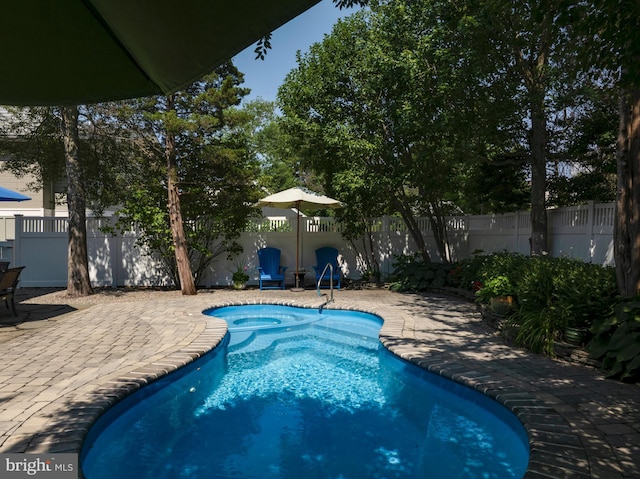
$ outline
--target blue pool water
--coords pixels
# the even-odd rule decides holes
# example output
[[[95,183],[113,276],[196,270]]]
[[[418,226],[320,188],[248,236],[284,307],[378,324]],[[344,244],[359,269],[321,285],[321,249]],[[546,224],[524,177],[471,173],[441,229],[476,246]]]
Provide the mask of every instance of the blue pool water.
[[[109,410],[89,432],[80,459],[86,479],[119,478],[153,479],[246,478],[266,479],[481,478],[522,478],[526,469],[529,453],[526,432],[514,416],[503,407],[477,392],[427,372],[390,354],[377,339],[382,320],[376,316],[353,311],[315,310],[280,306],[253,305],[218,308],[205,313],[226,319],[230,333],[221,345],[203,358],[141,390]]]

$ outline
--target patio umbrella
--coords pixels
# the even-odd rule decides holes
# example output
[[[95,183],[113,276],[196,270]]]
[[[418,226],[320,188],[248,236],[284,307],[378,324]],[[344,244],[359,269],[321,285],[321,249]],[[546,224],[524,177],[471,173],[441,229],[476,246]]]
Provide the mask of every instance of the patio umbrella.
[[[305,208],[338,208],[342,206],[341,202],[332,198],[322,195],[300,187],[295,187],[267,196],[259,201],[255,206],[262,207],[289,208],[295,207],[297,211],[297,226],[296,249],[296,284],[295,288],[299,290],[299,255],[300,233],[300,209]]]
[[[30,200],[31,198],[20,193],[0,186],[0,201],[8,201],[6,202],[15,201],[21,201]]]
[[[315,4],[319,0],[240,0],[235,2],[219,0],[146,0],[124,1],[102,0],[21,0],[2,3],[3,26],[0,30],[2,53],[0,60],[0,105],[57,105],[89,103],[171,93],[201,78],[237,53]]]

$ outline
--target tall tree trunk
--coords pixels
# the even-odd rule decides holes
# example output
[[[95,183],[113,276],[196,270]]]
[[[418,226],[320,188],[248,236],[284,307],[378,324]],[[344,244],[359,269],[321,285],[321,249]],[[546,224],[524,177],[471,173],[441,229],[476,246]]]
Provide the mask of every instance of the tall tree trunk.
[[[176,157],[175,135],[168,126],[166,133],[165,154],[167,165],[168,207],[169,220],[174,243],[176,261],[181,290],[183,295],[195,295],[197,292],[190,264],[183,223],[180,204],[180,199],[178,187],[178,171]],[[167,111],[171,111],[175,108],[173,94],[167,97]]]
[[[373,273],[381,274],[380,266],[378,258],[379,257],[376,253],[377,248],[375,247],[375,243],[371,226],[371,221],[365,227],[365,233],[368,239],[369,245],[369,258],[370,268]]]
[[[530,138],[531,160],[531,226],[532,230],[531,243],[531,255],[540,255],[548,252],[547,217],[545,194],[546,195],[546,121],[544,110],[544,95],[537,92],[532,95],[531,110],[531,125]]]
[[[617,183],[616,216],[614,227],[614,254],[618,287],[622,296],[633,296],[640,293],[640,88],[624,89],[621,94],[620,105],[620,119],[617,149]]]
[[[61,108],[63,136],[67,181],[67,200],[69,220],[68,227],[68,271],[67,294],[71,296],[85,296],[92,293],[88,267],[87,239],[86,226],[86,209],[85,194],[82,173],[79,163],[78,110],[77,106]]]
[[[441,202],[430,202],[429,207],[430,211],[428,217],[432,230],[440,258],[442,263],[450,263],[452,259],[451,249],[448,237],[447,221],[441,207]]]
[[[431,259],[427,249],[426,243],[413,214],[408,206],[407,206],[401,201],[394,197],[393,201],[396,205],[396,209],[400,214],[404,222],[408,229],[411,236],[415,242],[419,252],[422,258],[425,263],[430,263]]]

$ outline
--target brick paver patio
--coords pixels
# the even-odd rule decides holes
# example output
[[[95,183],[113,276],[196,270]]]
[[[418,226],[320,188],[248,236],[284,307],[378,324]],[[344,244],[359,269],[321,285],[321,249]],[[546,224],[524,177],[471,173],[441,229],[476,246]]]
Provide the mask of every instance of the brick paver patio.
[[[227,329],[222,321],[200,314],[206,308],[225,304],[272,303],[318,307],[323,300],[313,291],[236,291],[216,290],[191,297],[174,297],[141,302],[114,302],[88,306],[19,304],[20,320],[11,319],[9,312],[0,312],[0,452],[78,452],[88,428],[105,409],[140,387],[204,354],[219,343]],[[378,290],[336,291],[332,308],[358,309],[381,315],[385,321],[381,334],[382,343],[398,355],[436,373],[468,385],[498,400],[518,416],[529,432],[531,456],[526,478],[588,478],[601,479],[640,478],[640,387],[604,379],[599,372],[586,366],[548,359],[507,346],[483,323],[475,304],[447,296],[400,294]]]

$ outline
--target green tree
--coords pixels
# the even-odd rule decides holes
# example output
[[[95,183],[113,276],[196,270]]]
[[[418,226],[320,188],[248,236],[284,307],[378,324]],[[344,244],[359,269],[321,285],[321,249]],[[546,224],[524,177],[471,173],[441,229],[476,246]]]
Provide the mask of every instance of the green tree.
[[[585,99],[580,108],[572,109],[570,113],[557,124],[562,131],[564,143],[557,153],[557,166],[554,173],[549,179],[548,191],[549,195],[549,204],[555,206],[566,206],[583,204],[589,201],[604,202],[615,202],[616,164],[616,140],[619,117],[617,94],[602,84],[596,89],[591,89],[585,92]],[[563,174],[562,168],[572,170]]]
[[[248,149],[247,124],[252,118],[236,107],[247,90],[239,87],[242,76],[232,64],[226,64],[188,88],[166,97],[155,97],[119,104],[118,111],[123,143],[135,145],[137,169],[145,173],[136,178],[127,178],[127,183],[120,186],[124,189],[122,208],[118,211],[120,229],[138,227],[143,235],[140,242],[159,254],[165,262],[166,269],[176,284],[181,285],[184,294],[191,294],[189,286],[185,292],[185,269],[195,285],[214,258],[223,253],[234,254],[240,248],[236,241],[259,196],[253,181],[259,168]],[[176,226],[183,224],[182,237],[176,237]],[[181,255],[176,254],[181,241],[183,250]]]
[[[69,219],[68,229],[68,271],[67,294],[71,296],[84,296],[92,293],[88,265],[86,215],[88,172],[94,171],[93,176],[98,174],[89,166],[92,162],[91,150],[86,148],[85,133],[80,115],[80,108],[76,106],[67,107],[13,108],[8,110],[11,114],[5,128],[5,138],[1,145],[3,153],[11,156],[12,160],[6,164],[7,169],[18,175],[31,174],[36,178],[30,187],[36,190],[42,189],[43,185],[66,177],[67,203]]]
[[[527,209],[530,203],[530,189],[528,184],[526,167],[527,159],[522,155],[510,155],[504,154],[499,156],[478,161],[470,166],[465,181],[461,186],[461,197],[458,202],[464,212],[468,214],[474,214],[507,213]]]
[[[64,148],[62,141],[62,124],[59,109],[48,107],[29,108],[5,107],[6,113],[1,126],[2,138],[0,145],[2,154],[12,158],[3,167],[18,177],[29,176],[35,178],[28,185],[31,190],[39,191],[43,188],[43,184],[65,179],[65,171]]]
[[[387,201],[380,197],[376,188],[376,181],[375,174],[370,172],[362,165],[353,165],[357,168],[362,168],[363,172],[352,169],[348,169],[335,173],[331,185],[336,196],[340,198],[348,207],[336,210],[336,216],[343,226],[342,237],[350,242],[354,250],[358,252],[362,262],[360,268],[364,276],[380,276],[380,265],[378,260],[381,247],[375,240],[375,234],[380,225],[373,220],[385,212],[389,205]]]
[[[576,24],[583,29],[585,40],[590,46],[587,57],[592,63],[600,68],[620,74],[617,85],[619,89],[619,126],[617,138],[616,171],[616,218],[614,228],[614,254],[618,287],[622,295],[631,297],[640,293],[640,203],[640,5],[637,1],[627,0],[594,0],[587,5],[590,7],[585,15],[576,17]]]
[[[249,151],[260,164],[260,173],[257,180],[260,187],[269,193],[273,193],[303,184],[299,161],[289,146],[290,141],[280,123],[280,118],[276,111],[276,103],[258,99],[246,103],[242,109],[250,120],[245,127],[249,145]]]
[[[465,80],[472,75],[463,58],[456,63],[451,63],[446,42],[417,5],[391,2],[366,12],[362,11],[337,24],[332,33],[298,60],[298,67],[290,73],[278,93],[288,133],[295,140],[303,165],[308,165],[321,174],[326,184],[330,186],[342,171],[364,172],[382,212],[388,204],[391,211],[400,214],[426,262],[431,259],[415,216],[422,214],[429,216],[437,241],[440,257],[445,261],[450,260],[444,216],[452,211],[450,195],[470,158],[475,157],[474,135],[469,134],[478,117],[465,103]]]
[[[116,205],[121,205],[120,227],[126,229],[132,226],[141,227],[144,236],[141,242],[160,254],[166,261],[166,270],[177,286],[181,284],[175,245],[171,232],[168,208],[168,161],[166,145],[166,126],[172,127],[175,145],[173,166],[176,175],[173,180],[179,196],[179,210],[186,226],[183,230],[189,278],[199,280],[212,260],[220,254],[238,252],[237,237],[258,196],[253,187],[258,168],[249,155],[245,125],[252,117],[235,108],[247,90],[238,87],[243,78],[231,64],[221,67],[209,77],[174,95],[175,111],[166,110],[166,97],[156,97],[124,102],[85,105],[79,108],[78,125],[78,161],[73,163],[72,177],[82,179],[80,196],[82,215],[87,204],[96,214]],[[8,130],[25,132],[21,139],[2,142],[3,151],[12,155],[13,161],[6,163],[15,174],[33,173],[40,188],[46,182],[65,178],[65,159],[61,111],[57,108],[34,108],[14,111],[15,120]],[[81,262],[71,261],[76,255],[70,255],[70,262],[76,267]]]
[[[506,101],[512,121],[504,123],[503,128],[508,128],[526,156],[530,165],[531,219],[532,226],[531,249],[532,254],[540,254],[548,250],[547,239],[546,191],[550,144],[548,132],[554,114],[569,106],[560,102],[574,97],[569,93],[575,86],[580,70],[577,56],[580,46],[563,2],[556,0],[511,2],[504,0],[494,0],[480,3],[464,2],[457,7],[456,28],[460,25],[459,18],[466,18],[459,39],[477,53],[477,58],[484,62],[484,75],[478,80],[496,93],[495,103],[497,107],[491,115],[501,116],[506,112],[501,104]]]

